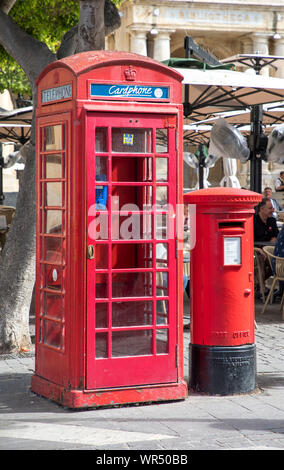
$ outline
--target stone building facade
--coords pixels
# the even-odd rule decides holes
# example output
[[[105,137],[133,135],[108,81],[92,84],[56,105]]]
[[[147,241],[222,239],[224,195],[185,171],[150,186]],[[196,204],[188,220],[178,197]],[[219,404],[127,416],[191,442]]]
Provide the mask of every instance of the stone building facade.
[[[279,0],[218,0],[213,1],[201,0],[124,0],[120,7],[121,20],[122,24],[120,28],[107,38],[107,49],[112,50],[118,50],[129,51],[149,56],[159,61],[165,60],[171,57],[185,57],[184,42],[184,37],[189,34],[197,43],[220,60],[241,53],[254,53],[258,52],[264,55],[274,55],[284,57],[284,2]],[[272,185],[280,170],[280,165],[263,163],[263,185]],[[261,73],[284,78],[284,60],[279,60],[272,65],[277,67],[264,67]],[[237,175],[242,187],[249,187],[249,164],[242,164],[238,163],[238,171]],[[210,170],[209,181],[216,186],[223,176],[223,168],[222,161],[218,161],[214,168]],[[187,167],[185,173],[185,187],[194,186],[195,171]]]

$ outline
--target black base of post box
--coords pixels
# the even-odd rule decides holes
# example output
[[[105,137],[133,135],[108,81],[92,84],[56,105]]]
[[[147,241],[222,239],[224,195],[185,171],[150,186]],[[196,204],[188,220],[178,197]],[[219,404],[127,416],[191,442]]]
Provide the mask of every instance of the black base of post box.
[[[189,373],[190,379],[189,387],[195,391],[211,395],[226,395],[252,392],[256,386],[256,349],[255,344],[228,347],[220,346],[205,346],[190,344],[190,358],[189,365],[190,369]]]

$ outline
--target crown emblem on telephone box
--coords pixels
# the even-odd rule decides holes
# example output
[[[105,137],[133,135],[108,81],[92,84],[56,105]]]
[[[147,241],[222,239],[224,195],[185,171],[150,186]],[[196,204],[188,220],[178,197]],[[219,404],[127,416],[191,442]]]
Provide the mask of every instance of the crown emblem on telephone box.
[[[126,80],[130,81],[134,81],[136,78],[136,73],[137,73],[135,69],[130,66],[129,67],[129,68],[124,71],[125,77]]]

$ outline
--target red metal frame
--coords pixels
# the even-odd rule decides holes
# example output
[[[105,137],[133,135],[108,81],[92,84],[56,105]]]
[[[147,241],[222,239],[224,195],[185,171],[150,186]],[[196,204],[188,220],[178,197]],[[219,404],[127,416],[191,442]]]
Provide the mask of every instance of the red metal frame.
[[[95,190],[94,141],[91,132],[95,125],[94,120],[99,119],[110,127],[110,119],[120,127],[129,119],[140,120],[133,126],[169,129],[170,153],[162,156],[172,160],[169,167],[170,182],[153,183],[145,177],[147,168],[141,171],[147,181],[129,181],[123,177],[121,182],[115,184],[126,194],[135,189],[152,187],[155,196],[155,187],[168,185],[170,198],[174,207],[177,203],[182,204],[182,115],[181,94],[181,77],[175,72],[150,59],[131,54],[98,51],[71,56],[48,66],[38,79],[37,138],[37,205],[38,211],[37,232],[36,321],[36,369],[32,381],[32,390],[67,406],[80,407],[179,399],[187,397],[187,386],[183,379],[182,251],[176,252],[175,239],[169,241],[171,267],[159,268],[159,273],[169,271],[169,295],[158,298],[171,303],[171,311],[168,325],[146,324],[131,326],[125,324],[111,328],[111,305],[115,303],[108,296],[108,324],[97,329],[92,309],[104,303],[104,299],[95,295],[93,278],[113,272],[118,275],[129,274],[156,274],[155,266],[142,265],[141,251],[137,250],[137,264],[119,265],[115,271],[110,264],[102,265],[97,271],[92,268],[96,262],[87,258],[88,245],[101,246],[108,244],[108,253],[110,261],[112,245],[126,247],[130,254],[131,247],[138,244],[135,240],[112,240],[109,232],[107,240],[92,240],[89,236],[89,228],[99,213],[94,206]],[[88,93],[90,80],[100,82],[111,81],[114,76],[123,76],[122,71],[131,64],[137,69],[137,83],[144,81],[159,86],[170,86],[170,102],[138,102],[90,100]],[[140,331],[153,333],[152,354],[134,357],[111,357],[111,341],[108,342],[108,359],[96,358],[95,353],[94,333],[106,333],[110,339],[113,330],[122,334]],[[43,128],[65,124],[65,172],[64,178],[47,177],[42,172],[45,155],[57,155],[56,149],[43,150],[41,138]],[[47,212],[63,211],[65,215],[65,232],[60,234],[45,233],[41,217]],[[121,178],[123,165],[119,165],[119,157],[130,172],[132,159],[140,159],[137,154],[113,154],[109,152],[107,157],[110,173],[112,157],[118,172],[112,181],[99,181],[100,186],[108,185],[108,198],[115,179]],[[72,88],[72,97],[41,103],[41,91],[58,87],[68,83]],[[157,327],[161,331],[169,330],[169,353],[157,354],[155,338]],[[42,326],[46,319],[58,326],[55,336],[46,333]],[[156,244],[165,240],[143,239],[138,242],[143,248],[152,246],[154,255]],[[43,301],[45,293],[58,294],[58,298],[64,298],[64,303],[49,300],[48,309]],[[126,299],[132,305],[139,300],[157,302],[155,295]],[[57,201],[60,183],[62,202],[61,207],[53,204],[53,196]],[[48,206],[46,202],[45,189],[47,183],[49,190],[55,189],[55,195],[48,194]],[[44,259],[45,247],[42,240],[48,240],[49,258]],[[147,155],[147,163],[155,158],[153,149]],[[60,269],[64,268],[63,283],[58,291],[58,282],[62,283]],[[61,242],[59,250],[51,244],[56,240]],[[103,365],[110,364],[109,372],[105,374]],[[155,215],[150,211],[153,226],[155,230]],[[47,279],[42,267],[48,267],[49,275]],[[140,208],[133,215],[144,215]],[[111,277],[109,276],[107,289],[111,289]],[[153,317],[155,323],[156,311],[154,307]]]
[[[87,311],[87,388],[94,388],[136,385],[151,383],[175,382],[177,378],[176,351],[177,343],[176,326],[176,318],[177,300],[175,294],[176,283],[175,226],[172,239],[156,239],[156,214],[164,214],[169,217],[170,211],[164,209],[156,212],[151,205],[149,210],[145,212],[141,210],[132,212],[133,217],[148,214],[153,220],[152,235],[150,239],[112,239],[112,221],[114,217],[128,216],[129,211],[122,211],[108,210],[108,254],[109,260],[107,269],[96,269],[96,246],[105,245],[106,240],[93,240],[88,232],[87,245],[95,243],[95,258],[88,261],[87,268],[88,288]],[[111,197],[116,188],[143,188],[151,187],[153,191],[153,207],[156,202],[156,189],[160,187],[167,188],[169,196],[168,204],[175,213],[176,197],[176,134],[175,117],[131,114],[127,116],[119,115],[97,115],[87,115],[86,135],[87,183],[87,213],[95,204],[95,194],[94,190],[95,174],[95,156],[93,140],[97,128],[108,128],[108,150],[104,153],[96,153],[108,161],[108,207],[111,208]],[[147,153],[111,153],[111,129],[120,127],[134,131],[138,129],[150,129],[153,133],[153,149]],[[114,301],[128,303],[131,310],[131,303],[139,301],[149,302],[153,305],[152,322],[142,325],[113,327],[111,320],[111,309]],[[120,248],[125,244],[138,250],[142,243],[152,245],[152,267],[122,268],[112,269],[111,262],[113,243]],[[148,273],[152,278],[152,295],[147,294],[140,297],[128,296],[126,291],[118,298],[111,296],[112,281],[119,273],[133,275]],[[113,171],[112,160],[120,158],[124,173],[130,170],[127,167],[129,157],[137,166],[137,160],[152,158],[153,173],[151,182],[113,181],[111,177]],[[127,357],[113,357],[112,350],[112,339],[123,332],[129,334],[128,343],[133,333],[143,335],[152,334],[152,343],[148,350],[139,356],[134,356],[129,346]],[[100,273],[108,277],[108,299],[104,298],[101,302],[108,305],[108,321],[104,328],[96,329],[94,311],[99,301],[95,293],[96,277]],[[168,152],[159,156],[169,160],[168,169],[168,180],[164,182],[157,182],[156,175],[156,163],[159,153],[154,151],[156,143],[155,135],[156,129],[168,129]],[[154,262],[156,258],[156,245],[162,242],[167,243],[168,249],[168,267],[157,269]],[[168,276],[168,296],[157,296],[156,282],[157,278],[156,272]],[[168,320],[165,325],[157,325],[156,312],[156,306],[163,301],[168,305]],[[106,358],[98,358],[94,360],[96,356],[96,336],[105,334],[108,351],[105,351]],[[168,353],[161,354],[157,352],[156,335],[163,332],[168,334]],[[137,204],[137,200],[129,200],[129,190],[125,202]],[[163,127],[171,122],[171,127]],[[95,212],[100,216],[100,211]],[[176,219],[171,219],[174,224]]]
[[[42,347],[46,351],[44,355],[39,354],[36,366],[39,373],[44,370],[45,376],[54,380],[62,380],[61,371],[67,364],[67,358],[65,351],[67,346],[65,332],[69,327],[68,323],[69,319],[65,314],[68,309],[68,287],[69,277],[67,270],[69,265],[68,256],[69,251],[67,244],[69,239],[67,235],[69,230],[68,212],[68,162],[66,157],[70,151],[70,113],[65,113],[54,117],[43,118],[37,130],[40,144],[38,149],[37,182],[37,247],[36,284],[37,288],[36,303],[37,318],[36,325],[36,354]],[[60,126],[62,143],[62,149],[52,149],[46,150],[43,145],[44,137],[47,130],[52,130],[55,126]],[[51,205],[52,201],[47,201],[47,186],[61,184],[61,194],[62,202],[58,205]],[[56,158],[61,161],[62,172],[61,177],[53,177],[46,172],[47,161],[52,158]],[[53,213],[61,214],[62,225],[60,230],[57,230],[55,225],[52,226]],[[61,299],[61,302],[51,301],[52,297]],[[53,273],[55,269],[57,273],[57,279]],[[51,216],[49,221],[47,222],[47,216]],[[48,253],[47,248],[51,248]],[[60,250],[57,249],[60,244]],[[45,228],[48,223],[49,227]]]

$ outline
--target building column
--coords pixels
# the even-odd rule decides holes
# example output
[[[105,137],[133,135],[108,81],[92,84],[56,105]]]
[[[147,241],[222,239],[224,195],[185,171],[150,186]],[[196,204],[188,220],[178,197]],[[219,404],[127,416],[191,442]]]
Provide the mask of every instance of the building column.
[[[274,39],[274,55],[284,57],[284,38],[282,37],[278,39]],[[275,72],[275,76],[280,78],[284,78],[284,59],[276,62],[273,64],[277,67],[277,71]]]
[[[174,32],[174,30],[168,31],[163,31],[155,30],[155,32],[154,33],[152,29],[152,34],[154,38],[153,58],[158,61],[161,61],[170,59],[171,54],[170,53],[170,34]]]
[[[114,33],[113,33],[108,36],[105,37],[105,50],[112,51],[116,50],[115,49],[115,38]]]
[[[242,44],[242,53],[245,54],[252,54],[253,52],[253,43],[251,38],[249,37],[245,37],[247,38],[243,38],[241,42]]]
[[[147,56],[147,40],[146,42],[147,31],[143,30],[133,30],[129,32],[131,36],[130,47],[130,51],[141,55]]]
[[[253,33],[253,53],[258,53],[264,55],[269,55],[269,37],[268,35],[255,33],[254,35]],[[269,75],[270,67],[268,66],[264,66],[266,67],[263,67],[260,73],[262,75]]]

